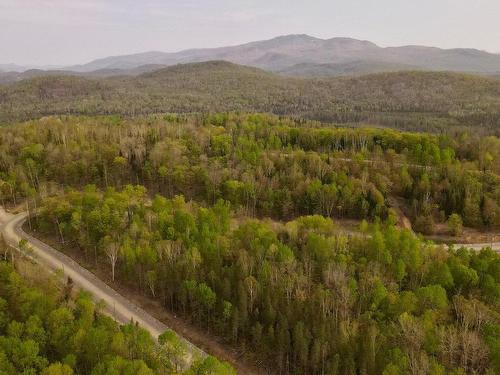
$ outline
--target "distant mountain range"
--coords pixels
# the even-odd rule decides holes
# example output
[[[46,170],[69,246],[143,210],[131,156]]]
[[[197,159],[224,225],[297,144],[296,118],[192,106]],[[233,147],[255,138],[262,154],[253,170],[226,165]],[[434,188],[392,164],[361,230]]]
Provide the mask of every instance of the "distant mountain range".
[[[142,65],[138,67],[129,69],[103,69],[87,72],[82,72],[67,70],[53,70],[31,69],[20,72],[13,71],[3,72],[0,71],[0,84],[5,84],[32,78],[39,77],[62,76],[80,76],[90,78],[104,78],[118,76],[136,76],[141,74],[158,70],[167,67],[163,65],[156,65],[152,64],[150,65]]]
[[[0,64],[0,72],[19,72],[27,70],[27,67],[22,66],[14,64]]]
[[[32,65],[26,66],[15,64],[0,64],[0,72],[13,72],[11,73],[18,72],[16,73],[22,72],[33,69],[46,70],[52,70],[63,69],[63,67],[61,66],[48,65],[42,66],[38,66]]]
[[[432,47],[412,46],[382,48],[371,42],[347,38],[334,38],[325,40],[305,35],[287,35],[264,41],[259,41],[236,46],[205,49],[193,49],[174,53],[150,52],[139,54],[104,58],[82,65],[70,67],[67,69],[80,72],[89,72],[101,69],[132,69],[145,64],[173,65],[181,63],[199,62],[213,60],[223,60],[243,65],[257,67],[275,72],[286,71],[293,68],[295,72],[314,66],[328,64],[326,70],[337,72],[352,71],[348,67],[354,64],[361,66],[361,70],[371,69],[378,70],[387,67],[398,70],[412,68],[427,70],[438,70],[492,73],[500,72],[500,55],[493,54],[473,49],[452,49],[446,50]]]
[[[86,64],[66,67],[59,70],[57,74],[86,75],[100,77],[122,75],[135,75],[178,64],[219,60],[255,67],[284,75],[299,76],[324,76],[357,75],[382,72],[412,70],[452,71],[496,75],[500,74],[500,55],[473,49],[442,49],[433,47],[415,46],[392,47],[382,48],[371,42],[347,38],[320,39],[306,35],[287,35],[268,40],[227,47],[186,50],[174,53],[156,52],[147,52],[138,54],[108,57],[90,62]],[[46,75],[47,71],[39,70],[16,73],[0,74],[0,81],[18,80],[39,75]],[[8,71],[9,66],[0,65],[0,70]],[[12,70],[23,71],[21,67],[11,66]]]

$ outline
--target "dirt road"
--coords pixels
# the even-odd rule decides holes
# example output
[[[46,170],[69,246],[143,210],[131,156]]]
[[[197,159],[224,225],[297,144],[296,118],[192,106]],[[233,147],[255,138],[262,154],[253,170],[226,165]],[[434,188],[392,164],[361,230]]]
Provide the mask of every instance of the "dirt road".
[[[487,247],[491,247],[494,252],[500,253],[500,242],[494,242],[492,243],[484,243],[464,244],[454,244],[455,249],[456,248],[465,247],[476,251],[480,251],[483,248]]]
[[[26,214],[22,213],[15,215],[9,214],[0,206],[0,231],[9,245],[17,248],[21,239],[27,240],[31,249],[30,254],[32,258],[44,267],[51,271],[61,270],[65,276],[70,277],[76,286],[90,292],[96,301],[103,301],[106,306],[107,313],[123,324],[133,321],[138,323],[142,327],[150,332],[155,339],[169,328],[167,326],[119,294],[95,276],[68,257],[42,242],[24,232],[22,226],[26,218]],[[186,345],[188,352],[187,362],[191,362],[195,358],[206,355],[203,351],[185,339],[182,339]]]

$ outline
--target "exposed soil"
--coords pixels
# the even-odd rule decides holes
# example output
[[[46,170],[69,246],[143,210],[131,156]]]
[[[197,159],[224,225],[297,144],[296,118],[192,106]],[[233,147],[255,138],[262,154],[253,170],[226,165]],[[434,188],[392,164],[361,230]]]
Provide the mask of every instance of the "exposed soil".
[[[102,281],[159,320],[176,332],[201,349],[221,360],[227,361],[237,370],[238,374],[248,374],[252,375],[269,374],[273,372],[263,366],[257,365],[251,354],[243,351],[231,346],[220,337],[206,331],[190,322],[185,318],[173,312],[169,311],[158,301],[140,292],[137,288],[132,285],[120,282],[119,280],[112,281],[109,268],[105,267],[101,264],[95,265],[94,261],[88,261],[85,257],[77,248],[74,244],[66,244],[62,246],[59,241],[52,236],[30,229],[26,222],[22,228],[28,233],[61,252],[70,257],[83,267],[95,274]]]
[[[500,233],[497,231],[483,231],[473,228],[463,227],[463,233],[459,236],[453,236],[450,231],[446,223],[436,223],[435,228],[435,233],[432,235],[425,236],[426,239],[431,240],[437,243],[451,243],[468,244],[491,243],[496,243],[500,242]],[[388,200],[392,207],[398,215],[398,227],[412,230],[411,222],[405,213],[404,204],[403,199],[391,198]]]
[[[425,238],[441,243],[456,243],[465,244],[488,243],[495,243],[500,242],[500,233],[496,232],[488,231],[482,231],[474,228],[464,227],[463,232],[460,236],[453,236],[450,231],[446,223],[438,223],[435,227],[435,233]]]

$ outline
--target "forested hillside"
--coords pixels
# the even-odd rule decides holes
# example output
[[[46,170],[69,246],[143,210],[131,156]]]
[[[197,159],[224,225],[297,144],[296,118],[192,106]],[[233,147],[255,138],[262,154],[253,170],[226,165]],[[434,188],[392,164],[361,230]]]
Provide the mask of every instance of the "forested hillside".
[[[166,112],[209,112],[226,111],[265,112],[340,123],[369,123],[409,130],[430,131],[450,131],[453,126],[472,127],[486,134],[499,134],[500,98],[500,81],[490,78],[447,73],[413,72],[388,73],[349,78],[311,79],[286,78],[256,69],[223,62],[206,62],[208,63],[180,65],[141,75],[137,77],[119,77],[104,79],[90,79],[69,76],[39,77],[0,87],[0,122],[30,119],[52,114],[118,114],[127,116]]]
[[[5,375],[29,374],[56,375],[89,374],[96,375],[123,374],[149,375],[158,374],[235,374],[228,365],[220,363],[212,357],[196,362],[191,369],[183,372],[185,348],[175,334],[168,332],[161,336],[157,345],[148,332],[132,323],[120,327],[112,318],[104,315],[87,294],[81,293],[73,298],[70,285],[63,288],[56,280],[46,275],[35,266],[28,263],[21,265],[28,277],[23,277],[9,264],[4,261],[3,257],[6,252],[5,244],[0,240],[0,340],[0,374]]]
[[[373,128],[349,128],[259,114],[224,113],[211,115],[158,115],[132,118],[108,117],[50,117],[0,128],[0,196],[2,206],[22,203],[29,209],[31,229],[59,244],[60,249],[108,274],[109,280],[162,303],[164,307],[204,331],[224,339],[225,344],[246,353],[246,357],[272,373],[315,374],[492,374],[500,372],[500,256],[487,248],[479,252],[436,246],[397,224],[402,211],[407,214],[415,231],[432,234],[436,224],[449,224],[451,235],[458,235],[463,225],[491,232],[500,228],[499,138],[466,132],[447,135],[424,134]],[[359,228],[347,231],[342,226],[345,219],[353,219]]]

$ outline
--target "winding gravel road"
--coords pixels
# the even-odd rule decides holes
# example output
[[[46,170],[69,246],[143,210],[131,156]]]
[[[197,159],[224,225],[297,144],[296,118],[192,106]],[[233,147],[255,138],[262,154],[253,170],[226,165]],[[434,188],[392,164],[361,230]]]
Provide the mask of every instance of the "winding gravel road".
[[[51,271],[62,270],[65,276],[70,277],[76,286],[91,293],[96,302],[104,301],[106,308],[106,312],[120,323],[126,324],[132,321],[136,322],[150,333],[156,339],[167,330],[167,326],[121,295],[107,285],[90,272],[62,253],[24,232],[22,226],[26,219],[26,212],[15,215],[8,213],[0,206],[0,231],[3,235],[7,243],[17,249],[20,240],[25,239],[29,244],[32,250],[31,257],[39,264]],[[203,351],[185,339],[181,338],[184,342],[188,351],[186,362],[191,363],[194,358],[202,357],[206,355]]]

